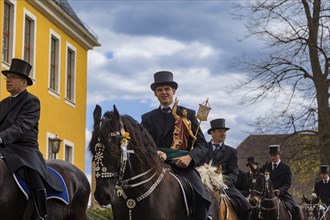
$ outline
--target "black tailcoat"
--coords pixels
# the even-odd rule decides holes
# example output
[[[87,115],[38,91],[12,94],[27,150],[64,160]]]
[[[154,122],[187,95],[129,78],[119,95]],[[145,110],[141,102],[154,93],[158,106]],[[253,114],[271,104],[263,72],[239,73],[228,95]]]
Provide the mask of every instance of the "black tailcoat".
[[[226,185],[228,186],[232,186],[237,180],[238,173],[237,156],[237,150],[225,144],[221,144],[223,145],[218,150],[214,152],[213,149],[212,142],[208,142],[207,146],[208,150],[207,156],[203,159],[204,163],[209,163],[212,159],[212,165],[214,166],[221,165],[222,167],[222,174],[226,176]]]
[[[25,90],[16,97],[14,98],[6,98],[0,102],[0,136],[5,147],[0,149],[5,158],[6,163],[11,173],[15,172],[22,167],[28,167],[37,171],[47,183],[55,189],[60,191],[60,183],[55,179],[49,176],[45,161],[41,153],[38,148],[38,123],[40,116],[40,102],[38,98]]]
[[[292,196],[288,191],[291,186],[291,180],[292,176],[290,166],[281,161],[278,165],[276,169],[272,170],[272,163],[266,163],[261,169],[262,172],[268,171],[269,172],[271,181],[273,185],[273,188],[276,189],[280,190],[280,197],[282,197],[285,201],[289,202],[292,207],[298,207]]]
[[[242,194],[243,195],[246,197],[249,195],[249,186],[250,186],[248,178],[249,173],[247,173],[239,169],[239,172],[237,180],[234,185],[235,185],[235,188],[239,190]]]
[[[251,209],[251,207],[247,200],[238,189],[235,188],[234,185],[237,180],[239,170],[237,163],[237,150],[223,143],[218,150],[214,151],[213,150],[212,142],[211,141],[207,143],[208,150],[208,154],[204,157],[203,162],[208,164],[212,159],[212,165],[215,166],[221,165],[222,169],[222,174],[225,175],[225,182],[228,187],[226,191],[227,195],[229,196],[236,211],[239,217],[242,218],[245,214],[247,212]]]
[[[141,122],[151,135],[153,138],[158,148],[170,148],[172,144],[173,138],[174,125],[175,121],[171,113],[165,113],[159,108],[153,110],[149,112],[142,115],[142,122]],[[194,148],[188,153],[192,158],[193,162],[192,166],[196,166],[201,165],[201,159],[206,155],[207,151],[205,138],[200,128],[197,134],[197,139],[194,144]],[[195,116],[195,111],[186,108],[178,105],[177,110],[177,115],[182,115],[181,113],[182,109],[186,109],[188,113],[188,117],[191,122],[191,127],[194,134],[195,134],[198,126],[198,122]],[[188,145],[191,146],[191,140]]]
[[[320,197],[321,201],[327,205],[328,207],[330,204],[330,181],[329,181],[326,183],[323,182],[323,180],[318,182],[317,182],[314,187],[314,192]]]
[[[173,138],[174,125],[175,121],[171,113],[164,113],[160,108],[160,107],[142,115],[142,120],[141,122],[151,135],[156,144],[157,148],[170,148],[172,144]],[[203,134],[199,128],[197,136],[197,140],[195,141],[193,149],[188,152],[192,159],[188,169],[177,168],[174,164],[172,167],[175,172],[184,177],[188,179],[198,194],[206,200],[210,202],[210,198],[206,192],[204,187],[198,174],[194,167],[200,165],[202,158],[207,154],[206,142]],[[178,105],[177,110],[177,115],[182,115],[181,113],[182,109],[186,109],[188,113],[188,117],[191,122],[192,131],[195,135],[198,125],[198,122],[195,116],[195,111]]]

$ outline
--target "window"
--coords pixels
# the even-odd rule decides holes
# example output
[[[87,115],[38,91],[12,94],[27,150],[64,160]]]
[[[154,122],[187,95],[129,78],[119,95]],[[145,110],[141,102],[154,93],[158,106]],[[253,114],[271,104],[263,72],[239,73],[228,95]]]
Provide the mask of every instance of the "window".
[[[24,12],[25,13],[24,20],[24,24],[23,28],[24,28],[23,48],[23,59],[29,63],[33,66],[34,66],[35,54],[35,31],[36,17],[34,16],[29,12],[25,9]],[[33,70],[31,71],[32,75],[29,76],[33,78],[34,78]]]
[[[33,27],[33,21],[27,18],[25,18],[25,22],[24,39],[24,60],[30,63],[31,61],[31,56],[33,44],[32,46],[31,44],[32,35],[31,37],[32,32],[31,30]]]
[[[49,72],[50,70],[49,77],[49,89],[57,94],[59,94],[59,72],[60,66],[59,68],[60,52],[59,50],[60,46],[60,39],[55,33],[51,33],[50,42],[50,61]]]
[[[4,1],[3,29],[2,56],[3,61],[7,62],[8,63],[10,62],[13,56],[13,49],[14,29],[14,5],[9,1]]]
[[[75,102],[75,89],[76,67],[76,55],[75,50],[72,46],[68,46],[67,49],[67,63],[66,82],[66,99],[73,103]]]
[[[71,163],[73,162],[73,150],[72,146],[65,144],[65,161]]]
[[[49,160],[56,159],[56,155],[52,152],[51,139],[51,137],[48,137],[48,157],[47,157]]]

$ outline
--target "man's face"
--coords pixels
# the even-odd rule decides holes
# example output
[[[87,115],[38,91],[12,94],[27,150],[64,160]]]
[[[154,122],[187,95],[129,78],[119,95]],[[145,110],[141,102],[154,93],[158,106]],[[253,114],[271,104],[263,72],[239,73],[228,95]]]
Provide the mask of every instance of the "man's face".
[[[270,154],[270,159],[272,162],[273,163],[277,163],[280,159],[280,155],[275,153],[276,154]]]
[[[226,138],[226,130],[224,129],[216,129],[210,132],[212,137],[212,140],[217,143],[224,142]]]
[[[320,177],[323,179],[328,179],[329,175],[329,173],[320,173]]]
[[[173,103],[173,97],[175,93],[175,89],[167,85],[163,85],[161,86],[157,86],[154,92],[156,97],[157,97],[161,105],[166,106],[168,106]]]
[[[27,84],[27,80],[23,78],[16,74],[12,73],[8,73],[6,77],[5,76],[6,82],[6,88],[9,93],[13,96],[21,92],[26,88]]]

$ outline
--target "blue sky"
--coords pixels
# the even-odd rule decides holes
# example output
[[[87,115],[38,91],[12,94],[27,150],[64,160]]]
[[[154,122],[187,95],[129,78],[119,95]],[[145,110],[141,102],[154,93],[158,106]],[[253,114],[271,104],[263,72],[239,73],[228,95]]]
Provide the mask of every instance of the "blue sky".
[[[212,109],[209,116],[209,121],[203,122],[201,126],[207,140],[211,138],[206,134],[210,120],[217,118],[225,118],[227,126],[231,128],[227,134],[227,144],[235,147],[249,135],[255,133],[255,129],[248,124],[271,109],[273,103],[266,100],[262,103],[251,106],[240,105],[240,95],[245,91],[229,92],[229,87],[246,76],[245,72],[239,72],[231,63],[242,55],[253,56],[264,47],[257,39],[249,39],[242,41],[246,32],[243,21],[235,20],[231,14],[232,10],[231,5],[235,1],[215,0],[210,1],[204,0],[178,1],[172,0],[147,1],[137,0],[127,1],[68,0],[72,7],[81,20],[85,23],[98,35],[99,41],[102,45],[89,52],[88,61],[88,104],[87,109],[86,146],[89,141],[92,128],[92,114],[95,104],[99,104],[104,110],[111,110],[114,103],[122,114],[129,114],[139,122],[142,114],[158,106],[158,102],[150,88],[154,73],[161,70],[168,70],[174,73],[174,79],[179,85],[176,95],[182,105],[198,110],[198,104],[204,102],[208,97]],[[90,174],[90,154],[86,153],[86,173]]]

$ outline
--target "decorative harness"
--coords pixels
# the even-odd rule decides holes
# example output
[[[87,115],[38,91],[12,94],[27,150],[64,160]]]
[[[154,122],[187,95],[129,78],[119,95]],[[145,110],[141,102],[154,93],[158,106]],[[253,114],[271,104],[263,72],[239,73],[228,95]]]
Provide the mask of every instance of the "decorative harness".
[[[94,157],[95,167],[95,178],[114,178],[118,177],[115,188],[117,197],[123,197],[126,201],[126,205],[129,210],[129,219],[132,220],[132,210],[136,205],[136,203],[141,201],[146,198],[152,193],[162,180],[166,172],[166,168],[162,170],[158,177],[148,190],[141,195],[133,199],[128,197],[124,190],[136,187],[144,184],[150,181],[157,175],[156,171],[148,178],[134,184],[128,184],[132,181],[140,178],[146,175],[154,169],[152,168],[142,173],[124,180],[124,176],[127,163],[130,153],[134,153],[134,150],[128,150],[127,147],[129,145],[130,137],[129,132],[125,131],[124,127],[122,122],[120,122],[122,130],[110,133],[110,138],[115,137],[121,137],[120,144],[121,155],[119,172],[109,172],[107,168],[103,163],[105,146],[100,142],[100,138],[98,138],[98,142],[95,146],[95,153]],[[100,129],[102,125],[102,119],[99,126]]]
[[[269,211],[277,209],[277,220],[279,220],[280,205],[280,200],[278,197],[270,198],[265,198],[264,195],[265,191],[266,193],[266,189],[269,189],[269,183],[268,181],[270,177],[268,172],[266,172],[265,175],[265,184],[261,192],[257,190],[253,189],[252,191],[257,193],[257,194],[259,197],[259,199],[257,199],[257,204],[254,206],[252,206],[252,209],[258,208],[259,212],[258,213],[258,218],[261,219],[262,219],[261,210]],[[275,199],[276,204],[275,206],[271,208],[267,208],[262,206],[262,201],[274,201]],[[252,183],[256,183],[256,179],[254,179],[253,178]]]

